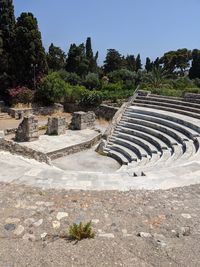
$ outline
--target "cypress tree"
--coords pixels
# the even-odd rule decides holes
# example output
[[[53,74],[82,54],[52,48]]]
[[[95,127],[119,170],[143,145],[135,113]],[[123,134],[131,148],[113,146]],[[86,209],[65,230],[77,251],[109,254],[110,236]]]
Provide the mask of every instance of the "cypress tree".
[[[136,63],[135,56],[133,55],[127,55],[126,60],[126,68],[131,71],[135,71],[136,69]]]
[[[200,50],[196,49],[194,49],[192,53],[192,65],[189,71],[189,78],[191,79],[200,78]]]
[[[54,71],[59,70],[63,68],[64,68],[66,58],[65,54],[62,50],[62,49],[53,45],[53,43],[52,43],[49,48],[49,50],[47,56],[47,61],[49,69],[50,69]]]
[[[87,75],[88,71],[89,62],[87,58],[86,57],[85,46],[83,43],[79,45],[73,44],[71,45],[69,50],[66,62],[66,70],[69,72],[75,73],[80,76],[82,77],[86,77],[84,76]]]
[[[86,57],[88,61],[88,72],[89,72],[93,73],[97,71],[97,66],[98,52],[96,52],[95,56],[94,56],[92,48],[91,39],[89,36],[86,41]]]
[[[22,13],[17,20],[16,27],[15,54],[16,75],[18,84],[26,85],[30,87],[34,87],[34,76],[36,80],[47,72],[47,64],[45,51],[43,47],[41,38],[41,34],[38,28],[37,20],[32,13]]]
[[[138,54],[136,58],[136,71],[140,70],[141,68],[142,70],[141,57],[140,59],[140,54]]]
[[[107,73],[117,70],[121,69],[123,61],[122,58],[122,56],[117,50],[113,49],[108,49],[107,52],[106,58],[104,62],[104,67],[105,73]]]
[[[5,95],[5,91],[8,87],[12,85],[13,79],[13,48],[15,29],[15,22],[14,9],[13,5],[12,0],[0,0],[0,89],[0,95],[4,97]]]
[[[146,60],[145,68],[147,72],[153,71],[152,70],[153,64],[150,59],[151,58],[147,57]]]

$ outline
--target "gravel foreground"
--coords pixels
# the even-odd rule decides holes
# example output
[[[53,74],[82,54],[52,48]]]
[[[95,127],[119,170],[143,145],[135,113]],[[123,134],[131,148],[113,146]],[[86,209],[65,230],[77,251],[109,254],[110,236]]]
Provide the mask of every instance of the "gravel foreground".
[[[35,267],[68,267],[84,266],[88,267],[121,266],[141,267],[160,266],[164,267],[173,266],[200,266],[200,185],[178,188],[165,191],[132,191],[126,192],[106,191],[100,192],[52,190],[45,191],[35,188],[30,188],[23,186],[17,186],[9,184],[0,184],[0,267],[22,267],[26,266]],[[68,231],[70,225],[81,221],[86,222],[91,221],[96,234],[95,238],[81,241],[77,243],[70,242],[63,237]]]

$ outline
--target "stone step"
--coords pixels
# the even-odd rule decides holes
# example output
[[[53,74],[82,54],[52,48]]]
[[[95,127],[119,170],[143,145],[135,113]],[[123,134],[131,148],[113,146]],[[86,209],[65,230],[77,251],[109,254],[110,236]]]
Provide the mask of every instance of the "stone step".
[[[144,120],[152,122],[166,126],[172,128],[170,129],[174,129],[179,132],[183,134],[188,138],[195,140],[195,138],[199,136],[199,133],[192,129],[188,127],[183,125],[179,125],[179,124],[170,120],[165,119],[163,118],[159,118],[155,116],[150,115],[142,114],[127,112],[124,115],[128,117],[128,119],[132,118],[141,119],[139,120]]]
[[[123,127],[122,131],[115,130],[113,136],[118,135],[122,135],[122,134],[130,137],[130,139],[133,135],[135,138],[135,136],[145,140],[151,143],[158,149],[158,151],[166,150],[171,149],[167,144],[160,139],[155,136],[152,136],[152,135],[148,133],[144,133],[140,131],[132,129],[124,128]]]
[[[169,135],[157,129],[155,129],[142,125],[135,124],[131,123],[124,123],[126,124],[122,124],[116,127],[116,130],[123,132],[123,130],[124,128],[129,129],[139,130],[139,131],[150,134],[158,138],[164,142],[170,147],[173,147],[173,145],[177,145],[178,144],[177,140],[172,137]]]
[[[177,106],[192,107],[190,108],[200,109],[200,103],[195,103],[186,101],[184,98],[180,99],[175,99],[164,97],[166,98],[162,98],[158,96],[153,96],[151,95],[147,97],[141,96],[137,96],[136,100],[145,100],[150,101],[159,102],[163,104],[163,103],[166,104],[164,103],[175,104]]]
[[[148,121],[140,119],[127,117],[122,117],[124,118],[120,121],[119,125],[126,125],[127,123],[140,125],[145,126],[149,128],[155,129],[170,136],[176,140],[178,142],[182,144],[185,142],[183,141],[188,141],[188,137],[187,137],[182,133],[170,127],[166,126],[162,126],[161,124]]]
[[[109,144],[113,145],[115,144],[119,144],[126,147],[130,149],[135,153],[136,153],[139,159],[141,159],[143,157],[150,157],[149,151],[147,151],[141,146],[137,144],[130,141],[125,140],[118,137],[116,138],[111,138],[108,143]]]
[[[137,154],[130,149],[119,144],[109,144],[106,146],[106,150],[107,148],[109,153],[110,149],[111,151],[113,150],[119,152],[127,158],[129,162],[133,161],[137,161],[139,158]]]
[[[136,103],[148,104],[158,106],[156,105],[160,106],[178,109],[183,110],[187,112],[195,113],[199,114],[200,110],[199,108],[196,108],[184,105],[185,104],[179,105],[178,105],[175,103],[164,102],[164,101],[162,102],[151,100],[151,98],[145,98],[147,99],[142,100],[144,99],[135,99],[134,103],[138,104]]]
[[[154,105],[146,103],[145,104],[143,103],[135,103],[135,102],[131,105],[135,106],[144,107],[156,109],[163,110],[170,112],[181,114],[186,116],[196,118],[196,119],[200,119],[200,115],[196,113],[194,113],[187,111],[179,109],[169,107]]]
[[[183,125],[197,132],[198,133],[200,133],[200,130],[199,121],[194,119],[190,120],[188,122],[188,117],[183,116],[185,115],[174,113],[169,113],[163,110],[157,111],[153,108],[148,107],[130,106],[129,107],[127,110],[128,112],[132,113],[148,115],[153,116],[159,118],[165,119],[176,123],[182,126]],[[190,121],[191,121],[193,122],[191,123]]]
[[[105,151],[107,152],[107,156],[112,158],[116,160],[119,164],[123,165],[127,165],[129,162],[129,160],[121,153],[115,150],[107,149],[106,147]]]
[[[123,133],[119,133],[121,134],[114,134],[112,135],[112,139],[114,139],[119,138],[123,140],[129,141],[134,144],[137,144],[145,149],[148,153],[152,155],[153,154],[160,153],[160,152],[155,145],[154,145],[150,142],[145,140],[145,139],[138,137],[134,136],[130,136],[130,135]]]

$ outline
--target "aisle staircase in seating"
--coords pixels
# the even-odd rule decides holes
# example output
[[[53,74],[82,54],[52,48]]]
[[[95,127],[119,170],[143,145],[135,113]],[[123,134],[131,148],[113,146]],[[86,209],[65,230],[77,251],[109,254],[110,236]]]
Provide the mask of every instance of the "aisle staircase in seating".
[[[135,95],[126,106],[120,119],[114,128],[110,136],[108,136],[104,151],[106,155],[115,159],[122,165],[119,172],[128,172],[134,176],[140,176],[152,171],[154,172],[163,169],[174,168],[195,160],[200,160],[199,147],[200,149],[200,95],[186,94],[184,98],[179,98],[165,97],[151,94],[150,92],[138,90]]]

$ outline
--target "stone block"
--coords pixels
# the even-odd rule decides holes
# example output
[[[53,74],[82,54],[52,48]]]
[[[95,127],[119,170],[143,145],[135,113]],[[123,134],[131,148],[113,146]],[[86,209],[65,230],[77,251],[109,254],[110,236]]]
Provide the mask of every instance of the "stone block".
[[[35,116],[26,116],[28,117],[24,117],[23,121],[20,124],[18,128],[15,136],[15,140],[19,142],[28,142],[36,140],[39,138],[38,120]]]
[[[74,130],[79,130],[88,129],[86,128],[90,129],[94,128],[95,124],[95,118],[96,120],[95,113],[90,111],[88,112],[78,111],[80,112],[74,112],[73,114],[70,128]]]
[[[48,119],[48,123],[47,134],[50,135],[60,135],[65,134],[66,130],[66,118],[64,117],[49,117]]]

